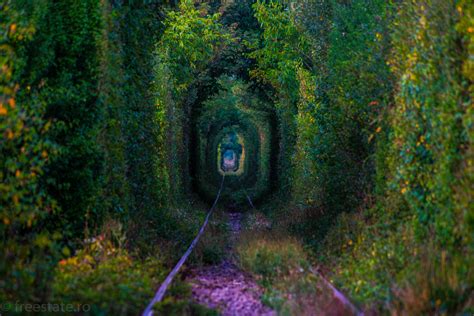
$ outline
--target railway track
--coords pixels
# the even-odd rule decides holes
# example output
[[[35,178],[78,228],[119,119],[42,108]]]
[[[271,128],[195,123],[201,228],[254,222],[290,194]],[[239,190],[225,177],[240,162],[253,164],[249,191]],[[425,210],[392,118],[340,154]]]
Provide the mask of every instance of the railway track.
[[[207,214],[206,218],[197,235],[187,250],[169,274],[165,280],[155,294],[153,298],[142,314],[142,316],[153,316],[153,306],[162,300],[165,294],[167,289],[172,282],[174,277],[175,277],[197,244],[201,236],[202,236],[209,221],[209,219],[218,203],[222,190],[224,183],[225,175],[223,175],[219,190],[213,203]]]
[[[222,264],[205,268],[199,271],[194,271],[191,283],[194,299],[201,304],[220,309],[224,316],[272,316],[277,314],[259,301],[262,290],[249,275],[241,271],[227,258]],[[224,174],[216,197],[197,235],[181,258],[158,289],[141,316],[153,316],[153,306],[162,300],[169,286],[199,241],[219,200],[224,184],[225,175]],[[352,315],[361,316],[365,314],[317,270],[311,267],[311,272],[317,276],[332,295],[332,299],[327,305],[328,310],[326,315]],[[237,240],[241,229],[241,214],[229,213],[232,246]],[[256,209],[252,200],[244,188],[247,200],[252,209]]]

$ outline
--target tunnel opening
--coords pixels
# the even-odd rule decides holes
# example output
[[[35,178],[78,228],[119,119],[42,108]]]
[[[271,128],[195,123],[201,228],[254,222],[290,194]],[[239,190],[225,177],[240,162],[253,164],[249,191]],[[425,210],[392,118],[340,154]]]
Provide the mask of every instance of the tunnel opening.
[[[191,191],[204,201],[212,202],[219,187],[223,175],[226,174],[225,185],[221,200],[236,205],[248,206],[246,194],[256,203],[263,202],[278,186],[279,138],[279,125],[273,96],[275,91],[269,84],[252,77],[250,73],[256,61],[248,55],[252,49],[236,41],[229,44],[215,55],[211,63],[196,76],[193,84],[189,87],[184,100],[186,119],[185,123],[187,136],[185,145],[188,149],[188,171]],[[233,3],[221,11],[220,22],[237,34],[252,31],[257,33],[261,32],[260,26],[257,22],[248,4]]]
[[[254,91],[249,83],[235,76],[224,75],[219,76],[215,82],[219,90],[195,102],[190,108],[193,113],[192,130],[192,137],[190,143],[190,171],[193,181],[193,189],[204,201],[212,201],[218,189],[222,175],[226,176],[224,191],[222,195],[222,200],[234,205],[247,205],[247,194],[255,201],[259,201],[265,198],[275,186],[272,182],[276,177],[271,167],[275,167],[275,161],[274,157],[278,157],[277,147],[272,134],[277,130],[270,104]]]
[[[237,133],[233,131],[223,137],[223,139],[219,142],[217,160],[218,158],[218,165],[217,167],[221,175],[240,175],[244,172],[245,158],[245,145],[242,136]]]

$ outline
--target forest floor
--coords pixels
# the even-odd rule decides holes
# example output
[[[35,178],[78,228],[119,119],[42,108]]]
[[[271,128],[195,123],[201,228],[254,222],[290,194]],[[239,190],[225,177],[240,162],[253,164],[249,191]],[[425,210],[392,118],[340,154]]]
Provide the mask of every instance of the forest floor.
[[[192,269],[187,280],[191,285],[193,300],[198,303],[212,309],[216,309],[224,316],[238,315],[245,316],[255,316],[259,315],[270,316],[277,314],[262,303],[260,299],[263,290],[248,273],[241,271],[236,265],[234,261],[234,247],[239,237],[241,230],[242,213],[228,213],[231,236],[226,258],[219,265],[201,267]]]

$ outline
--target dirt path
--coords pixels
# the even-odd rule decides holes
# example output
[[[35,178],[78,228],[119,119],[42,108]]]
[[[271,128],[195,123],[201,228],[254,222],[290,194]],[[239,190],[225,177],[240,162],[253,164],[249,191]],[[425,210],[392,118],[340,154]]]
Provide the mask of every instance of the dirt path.
[[[231,232],[231,245],[229,249],[229,257],[224,260],[220,265],[206,267],[193,270],[188,280],[191,283],[193,298],[197,303],[219,310],[223,316],[254,316],[261,315],[270,316],[277,315],[268,307],[263,305],[260,300],[262,290],[250,276],[242,271],[233,263],[230,255],[233,250],[232,248],[238,238],[241,228],[242,213],[229,213],[229,221]]]

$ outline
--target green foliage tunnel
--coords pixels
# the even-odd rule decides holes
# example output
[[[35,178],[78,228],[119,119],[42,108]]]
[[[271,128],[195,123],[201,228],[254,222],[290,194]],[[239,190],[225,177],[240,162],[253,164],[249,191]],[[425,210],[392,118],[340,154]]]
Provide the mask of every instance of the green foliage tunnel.
[[[5,0],[0,3],[0,249],[0,302],[92,302],[91,314],[138,315],[169,268],[195,234],[222,181],[222,148],[233,148],[238,155],[238,171],[226,175],[221,207],[245,212],[248,208],[247,196],[286,233],[302,241],[310,257],[331,269],[333,281],[362,306],[383,314],[396,307],[409,314],[456,313],[472,310],[474,230],[473,189],[474,6],[470,0],[401,0],[227,1],[93,0]],[[421,308],[400,294],[420,279],[431,281],[425,304]],[[438,267],[454,281],[442,283]],[[427,262],[434,268],[423,274]],[[229,134],[239,139],[230,145]],[[112,276],[97,282],[104,273]]]

